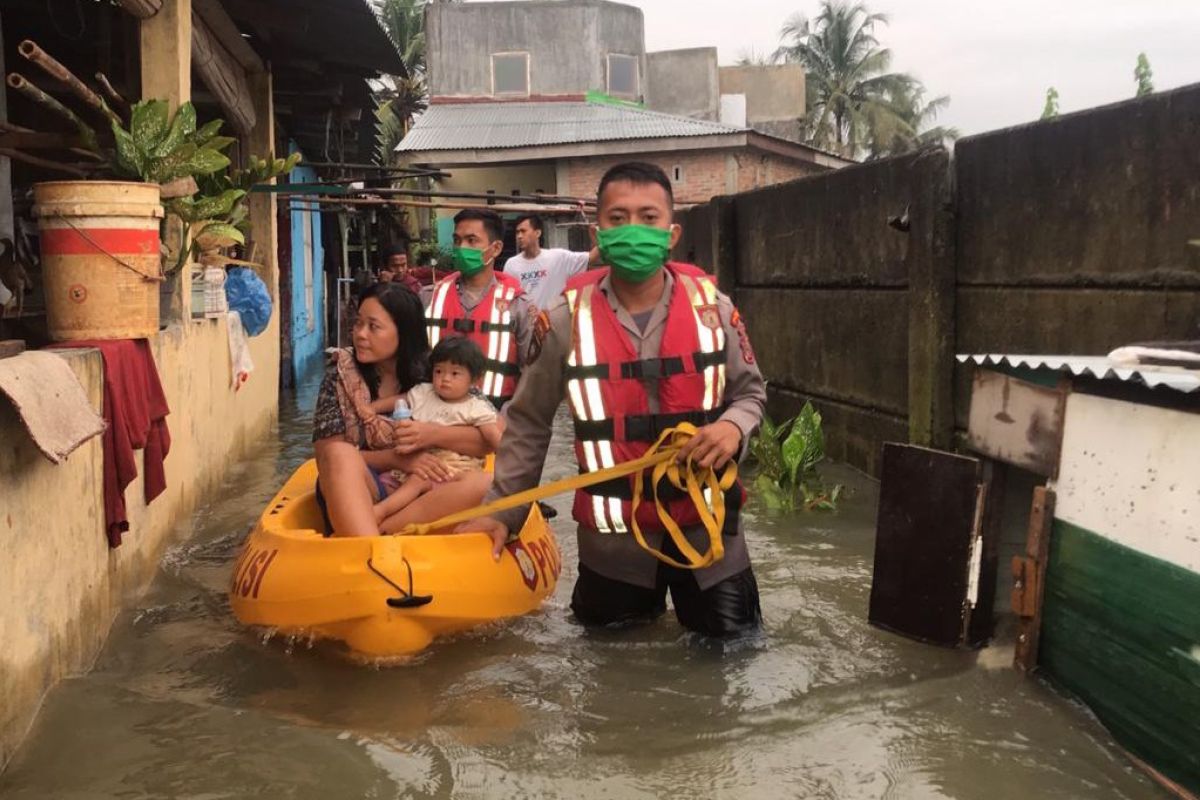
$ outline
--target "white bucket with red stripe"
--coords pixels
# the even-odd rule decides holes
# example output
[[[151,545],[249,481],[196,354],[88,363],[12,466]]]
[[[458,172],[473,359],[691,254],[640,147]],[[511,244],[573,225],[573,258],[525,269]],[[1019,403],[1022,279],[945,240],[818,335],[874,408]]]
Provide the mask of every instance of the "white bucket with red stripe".
[[[159,226],[163,213],[157,184],[101,181],[62,181],[34,184],[34,214],[38,219],[49,334],[53,340],[146,338],[157,332],[159,323],[159,285],[162,280]]]

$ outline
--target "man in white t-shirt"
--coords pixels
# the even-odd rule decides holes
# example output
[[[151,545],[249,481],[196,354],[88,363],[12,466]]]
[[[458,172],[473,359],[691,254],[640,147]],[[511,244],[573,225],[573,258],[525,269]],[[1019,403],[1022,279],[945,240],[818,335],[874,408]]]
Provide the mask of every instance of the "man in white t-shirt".
[[[564,249],[544,249],[540,246],[544,223],[538,215],[526,215],[519,218],[516,229],[516,243],[520,252],[506,261],[503,272],[519,279],[523,289],[537,308],[547,309],[564,290],[568,279],[586,270],[589,266],[598,262],[599,256],[596,248],[589,252],[577,252]]]

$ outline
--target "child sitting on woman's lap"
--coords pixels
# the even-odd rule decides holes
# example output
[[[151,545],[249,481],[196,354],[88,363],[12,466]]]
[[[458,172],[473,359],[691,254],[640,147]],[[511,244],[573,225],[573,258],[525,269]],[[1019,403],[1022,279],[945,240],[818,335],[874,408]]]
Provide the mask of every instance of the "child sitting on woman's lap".
[[[503,427],[495,409],[485,397],[471,391],[481,378],[484,370],[484,355],[475,343],[464,337],[449,337],[439,342],[431,352],[432,382],[419,384],[401,397],[411,410],[411,417],[414,421],[446,425],[470,425],[478,428],[493,451],[498,446]],[[404,477],[399,487],[373,507],[382,532],[391,533],[403,527],[403,521],[394,516],[434,486],[431,481],[412,475]],[[455,479],[484,467],[484,460],[443,449],[434,449],[429,452],[443,461],[455,474]]]

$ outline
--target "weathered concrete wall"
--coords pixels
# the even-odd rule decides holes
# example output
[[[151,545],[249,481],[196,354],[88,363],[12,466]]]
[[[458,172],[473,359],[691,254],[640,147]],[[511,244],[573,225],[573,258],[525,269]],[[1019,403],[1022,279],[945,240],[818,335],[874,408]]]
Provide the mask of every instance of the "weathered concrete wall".
[[[1031,352],[1098,355],[1138,340],[1200,338],[1200,249],[1187,244],[1200,236],[1200,84],[960,141],[956,147],[959,311],[958,352]],[[969,379],[963,374],[956,385],[959,427],[964,427]]]
[[[579,95],[591,90],[606,90],[606,56],[610,53],[639,56],[643,83],[645,74],[644,24],[641,9],[602,0],[535,0],[520,2],[428,4],[426,14],[426,29],[430,95],[434,97],[483,97],[492,95],[491,54],[507,52],[529,52],[530,95]],[[563,47],[564,36],[570,36],[573,46]]]
[[[873,471],[877,463],[879,435],[908,439],[910,396],[913,390],[949,397],[949,373],[910,384],[910,359],[921,358],[936,333],[934,318],[913,312],[929,304],[929,275],[948,272],[951,266],[945,246],[945,201],[948,190],[948,155],[940,150],[861,166],[736,196],[736,297],[754,341],[760,363],[775,393],[774,408],[791,413],[808,398],[822,411],[830,428],[830,455]],[[950,420],[947,399],[939,421],[925,420],[921,437],[948,439]],[[888,220],[907,213],[908,232],[889,227]]]
[[[719,119],[720,108],[718,79],[717,52],[716,47],[705,47],[646,53],[646,75],[645,96],[647,106],[653,110],[700,119],[715,121]]]
[[[676,256],[712,257],[733,280],[733,293],[745,317],[771,390],[772,411],[789,415],[808,397],[825,414],[830,455],[874,471],[883,440],[896,439],[948,447],[955,424],[965,426],[967,373],[955,369],[954,352],[1101,354],[1132,341],[1200,337],[1200,249],[1187,245],[1200,231],[1200,85],[959,141],[953,162],[939,150],[869,164],[735,196],[732,216],[702,205],[681,216],[686,230]]]
[[[5,599],[0,613],[0,766],[6,763],[25,734],[44,695],[58,680],[87,669],[98,654],[113,620],[130,596],[140,592],[154,574],[162,551],[180,525],[208,491],[218,485],[226,468],[271,429],[278,410],[279,329],[277,313],[266,331],[250,341],[256,371],[237,394],[231,389],[228,338],[224,320],[204,320],[171,326],[152,340],[152,349],[171,411],[168,422],[172,442],[166,464],[167,490],[146,507],[141,476],[125,492],[130,528],[121,547],[109,550],[104,532],[102,447],[100,437],[92,439],[60,465],[54,467],[37,452],[8,401],[0,401],[0,577]],[[83,384],[95,409],[102,407],[102,360],[95,349],[63,352]]]
[[[756,128],[759,123],[796,120],[805,114],[805,74],[802,66],[798,64],[746,66],[728,66],[719,68],[719,94],[742,94],[746,96],[747,123]]]

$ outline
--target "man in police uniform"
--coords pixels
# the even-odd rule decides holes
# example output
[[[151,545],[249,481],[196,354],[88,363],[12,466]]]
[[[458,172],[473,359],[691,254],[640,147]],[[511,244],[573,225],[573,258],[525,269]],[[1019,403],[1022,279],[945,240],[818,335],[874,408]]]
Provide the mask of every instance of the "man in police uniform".
[[[445,335],[468,335],[479,344],[487,360],[482,390],[498,409],[510,400],[523,366],[529,362],[536,311],[516,280],[495,271],[494,265],[503,248],[503,221],[495,212],[485,209],[466,209],[455,215],[454,246],[454,274],[433,285],[422,289],[420,296],[425,307],[431,347]]]
[[[664,427],[683,419],[698,419],[704,423],[680,454],[680,461],[690,455],[699,466],[719,468],[743,451],[749,436],[760,422],[766,398],[765,387],[739,315],[726,295],[717,292],[713,283],[688,265],[665,265],[667,254],[680,238],[680,227],[672,223],[673,195],[669,179],[654,165],[630,163],[612,167],[600,181],[597,238],[603,262],[611,271],[591,283],[594,306],[582,313],[581,289],[571,289],[539,317],[532,360],[507,411],[508,425],[497,455],[494,484],[487,501],[537,486],[551,436],[551,424],[559,403],[566,396],[575,416],[577,437],[615,436],[612,419],[621,409],[597,410],[596,405],[628,403],[624,395],[642,396],[649,415],[624,417],[622,438],[648,440]],[[577,495],[579,575],[572,598],[572,611],[585,625],[606,625],[656,617],[665,611],[665,595],[670,589],[678,619],[686,628],[717,637],[755,629],[762,623],[757,587],[737,515],[740,496],[731,499],[733,523],[726,525],[724,559],[696,571],[666,565],[639,547],[628,529],[631,506],[617,498]],[[630,441],[576,442],[582,472],[628,460]],[[497,560],[509,531],[519,530],[527,509],[518,509],[465,523],[458,530],[483,530],[492,537]],[[588,348],[611,354],[623,347],[637,356],[619,366],[641,382],[600,377],[595,393],[582,375],[610,374],[593,360],[590,374],[585,366]],[[664,404],[681,393],[661,391],[660,383],[692,379],[688,413],[662,413]],[[678,551],[660,529],[645,531],[649,545],[678,560]],[[684,534],[696,550],[708,548],[703,526],[684,524]],[[585,341],[591,329],[581,328],[580,318],[610,320],[597,336],[613,341]],[[678,339],[671,353],[696,349],[696,356],[667,358],[667,338]],[[690,377],[664,366],[668,362],[692,364]],[[697,296],[690,308],[684,287]],[[609,434],[586,433],[606,425]]]

